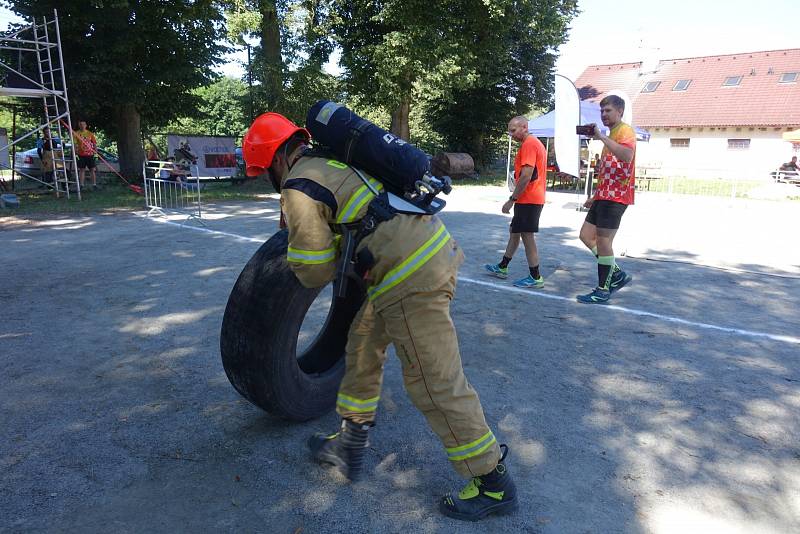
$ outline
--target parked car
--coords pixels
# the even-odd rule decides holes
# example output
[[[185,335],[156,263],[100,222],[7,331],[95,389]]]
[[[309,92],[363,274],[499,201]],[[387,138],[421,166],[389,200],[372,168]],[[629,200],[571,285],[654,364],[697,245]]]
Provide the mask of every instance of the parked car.
[[[15,170],[23,174],[38,178],[42,177],[42,164],[37,149],[33,148],[28,150],[16,153],[15,158]],[[116,155],[98,147],[97,151],[109,164],[115,172],[119,172],[119,161]],[[66,147],[65,157],[68,170],[72,170],[71,145],[67,144]],[[112,172],[98,157],[97,166],[97,172]]]

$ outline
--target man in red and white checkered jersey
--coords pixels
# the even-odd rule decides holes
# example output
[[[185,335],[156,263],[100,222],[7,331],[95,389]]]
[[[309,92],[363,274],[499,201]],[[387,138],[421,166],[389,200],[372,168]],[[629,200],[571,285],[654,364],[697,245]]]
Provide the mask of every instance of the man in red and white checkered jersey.
[[[604,146],[595,172],[598,178],[598,186],[592,198],[586,201],[585,205],[589,210],[580,232],[580,238],[598,259],[598,286],[589,294],[577,296],[577,300],[584,303],[604,303],[608,301],[612,293],[630,282],[632,278],[616,264],[613,251],[613,241],[626,208],[634,202],[636,136],[634,129],[622,121],[625,105],[624,100],[617,95],[608,95],[600,101],[602,123],[611,130],[607,137],[594,123],[594,138],[603,142]]]

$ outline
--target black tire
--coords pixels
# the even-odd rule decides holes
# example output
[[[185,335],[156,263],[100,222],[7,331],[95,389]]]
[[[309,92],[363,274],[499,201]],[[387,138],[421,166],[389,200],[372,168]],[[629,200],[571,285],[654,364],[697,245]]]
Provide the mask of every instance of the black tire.
[[[304,421],[323,415],[334,407],[337,390],[344,372],[344,355],[348,331],[355,315],[363,302],[365,295],[355,284],[348,284],[348,294],[343,298],[334,298],[324,325],[315,339],[301,355],[296,354],[298,336],[304,317],[322,288],[310,289],[303,287],[291,271],[286,261],[287,235],[285,230],[275,234],[254,254],[241,273],[229,297],[223,319],[220,344],[223,366],[232,386],[250,402],[272,414],[289,420]]]

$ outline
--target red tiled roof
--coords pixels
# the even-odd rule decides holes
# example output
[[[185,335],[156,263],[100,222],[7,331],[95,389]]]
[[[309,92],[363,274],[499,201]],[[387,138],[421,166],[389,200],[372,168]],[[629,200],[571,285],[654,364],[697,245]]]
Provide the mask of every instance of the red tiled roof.
[[[624,90],[632,99],[635,125],[643,127],[740,126],[760,126],[793,127],[800,125],[800,73],[795,83],[778,83],[782,74],[788,72],[800,72],[800,49],[781,50],[664,60],[660,61],[655,72],[641,73],[641,63],[632,63],[589,66],[575,82],[583,100],[599,101],[608,90]],[[733,87],[722,87],[724,80],[730,76],[743,76],[740,85]],[[672,91],[676,81],[692,80],[686,91]],[[661,81],[656,91],[649,93],[640,92],[646,83]]]

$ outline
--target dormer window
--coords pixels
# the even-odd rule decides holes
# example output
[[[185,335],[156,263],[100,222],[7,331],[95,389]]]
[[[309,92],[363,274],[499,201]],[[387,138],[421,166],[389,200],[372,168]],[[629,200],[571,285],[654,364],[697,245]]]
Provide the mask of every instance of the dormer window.
[[[680,80],[676,82],[672,90],[675,91],[686,91],[692,81],[689,79],[686,80]]]
[[[798,72],[788,72],[782,74],[779,80],[779,83],[792,83],[797,82],[799,74]]]
[[[659,81],[651,81],[646,84],[641,91],[642,93],[646,93],[655,92],[661,82]]]
[[[722,83],[723,87],[731,87],[740,85],[741,81],[743,77],[741,76],[729,76],[731,77],[726,77],[724,82]]]

